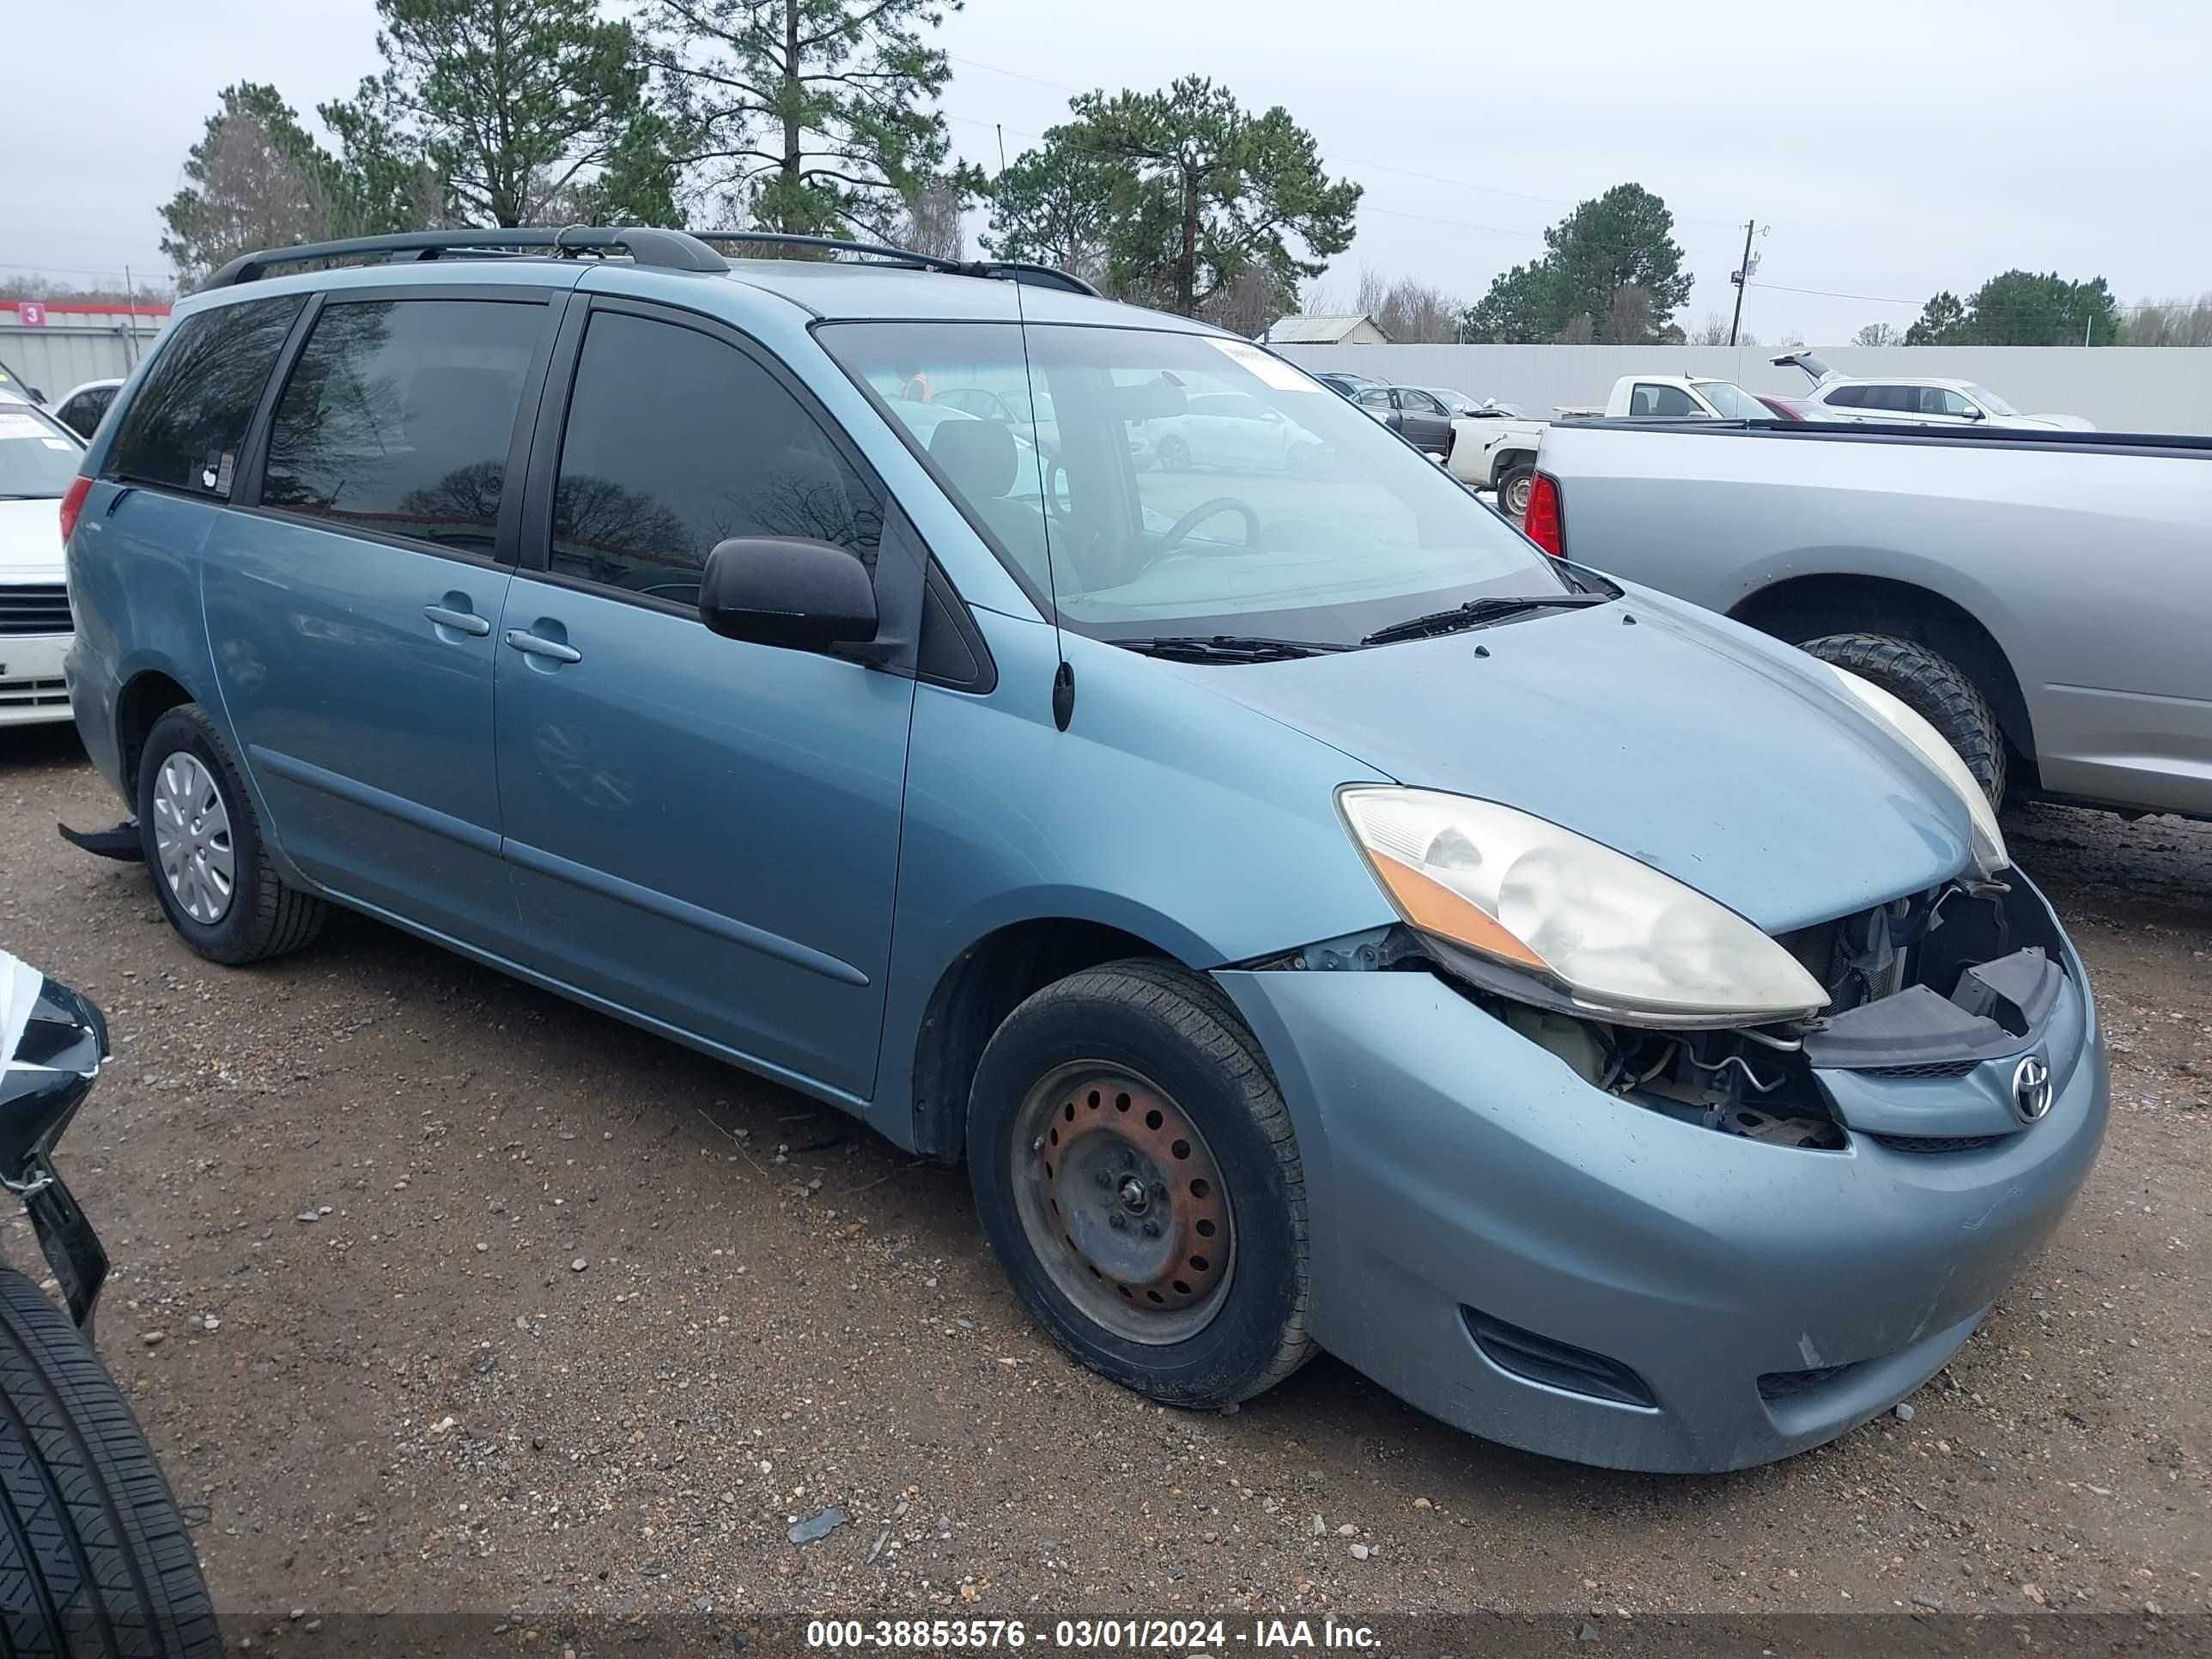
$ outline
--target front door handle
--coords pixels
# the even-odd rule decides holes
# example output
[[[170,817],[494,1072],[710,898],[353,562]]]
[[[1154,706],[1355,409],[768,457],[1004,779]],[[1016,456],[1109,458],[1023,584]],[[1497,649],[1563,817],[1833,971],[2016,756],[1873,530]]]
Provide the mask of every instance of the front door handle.
[[[545,658],[562,664],[573,664],[581,661],[581,653],[567,644],[544,638],[524,629],[507,629],[505,637],[507,645],[526,654]]]
[[[437,626],[451,629],[474,637],[483,637],[491,632],[491,623],[488,619],[468,611],[455,610],[441,605],[432,604],[423,606],[423,614]]]

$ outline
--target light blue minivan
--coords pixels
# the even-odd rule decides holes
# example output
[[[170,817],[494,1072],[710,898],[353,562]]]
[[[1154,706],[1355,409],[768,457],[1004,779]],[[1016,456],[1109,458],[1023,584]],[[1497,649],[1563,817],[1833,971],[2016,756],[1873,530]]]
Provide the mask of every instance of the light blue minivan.
[[[64,503],[76,723],[134,821],[86,842],[148,861],[162,908],[195,951],[238,964],[304,945],[337,902],[847,1109],[902,1147],[967,1163],[984,1229],[1035,1316],[1080,1361],[1164,1402],[1215,1408],[1257,1395],[1325,1348],[1434,1414],[1492,1439],[1598,1464],[1680,1471],[1742,1467],[1820,1443],[1892,1404],[1943,1365],[2059,1219],[2100,1144],[2107,1068],[2083,967],[1955,755],[1885,692],[1715,616],[1547,557],[1429,460],[1295,367],[1217,329],[1103,301],[1063,273],[843,247],[796,259],[725,257],[747,239],[634,230],[427,233],[241,258],[186,304],[120,398]]]

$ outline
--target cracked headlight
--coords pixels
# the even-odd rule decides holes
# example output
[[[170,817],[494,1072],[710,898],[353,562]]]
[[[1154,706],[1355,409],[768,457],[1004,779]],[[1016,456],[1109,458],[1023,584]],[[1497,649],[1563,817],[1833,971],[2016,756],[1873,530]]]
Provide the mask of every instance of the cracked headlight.
[[[1862,677],[1831,664],[1827,665],[1844,690],[1897,738],[1915,750],[1943,776],[1967,806],[1972,822],[1972,858],[1978,873],[1986,879],[2011,866],[2009,858],[1994,809],[1987,795],[1959,755],[1929,721],[1893,695]]]
[[[1409,927],[1504,968],[1552,983],[1573,1006],[1621,1024],[1668,1026],[1757,1024],[1811,1013],[1826,1005],[1828,993],[1787,951],[1754,926],[1727,908],[1639,861],[1542,819],[1494,803],[1414,787],[1353,786],[1339,791],[1340,810],[1377,878]]]

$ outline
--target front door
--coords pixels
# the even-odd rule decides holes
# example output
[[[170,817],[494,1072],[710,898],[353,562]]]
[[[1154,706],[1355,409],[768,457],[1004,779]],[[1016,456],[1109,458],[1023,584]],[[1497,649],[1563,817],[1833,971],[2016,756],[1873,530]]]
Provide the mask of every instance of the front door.
[[[509,871],[539,968],[581,992],[750,1060],[861,1101],[872,1084],[888,960],[913,680],[851,660],[737,641],[709,633],[695,608],[704,561],[718,541],[741,536],[796,536],[842,545],[875,570],[878,589],[908,574],[878,568],[882,504],[781,368],[738,337],[702,320],[603,300],[562,331],[576,367],[565,406],[550,393],[539,434],[523,568],[508,592],[496,650],[498,775]]]
[[[520,528],[520,462],[551,338],[544,294],[505,288],[398,300],[374,289],[330,296],[315,316],[270,417],[256,507],[222,514],[204,558],[205,617],[224,702],[283,847],[310,877],[353,900],[501,955],[512,954],[514,913],[501,858],[492,719],[495,631],[513,568],[502,556]]]

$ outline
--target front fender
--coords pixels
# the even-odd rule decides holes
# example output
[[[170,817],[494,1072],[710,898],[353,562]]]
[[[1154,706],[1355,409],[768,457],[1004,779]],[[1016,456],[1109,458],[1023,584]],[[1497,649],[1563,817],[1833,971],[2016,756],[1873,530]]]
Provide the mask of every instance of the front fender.
[[[895,1139],[912,1136],[913,1055],[931,997],[945,969],[979,939],[1012,923],[1054,919],[1095,923],[1134,935],[1191,968],[1206,969],[1388,924],[1395,915],[1336,817],[1334,792],[1344,782],[1390,781],[1325,744],[1206,690],[1204,678],[1069,633],[1064,642],[1078,684],[1074,714],[1065,732],[1051,719],[1050,688],[1058,658],[1050,626],[978,612],[1000,673],[997,690],[983,698],[927,685],[918,687],[910,743],[899,884],[875,1120]]]

